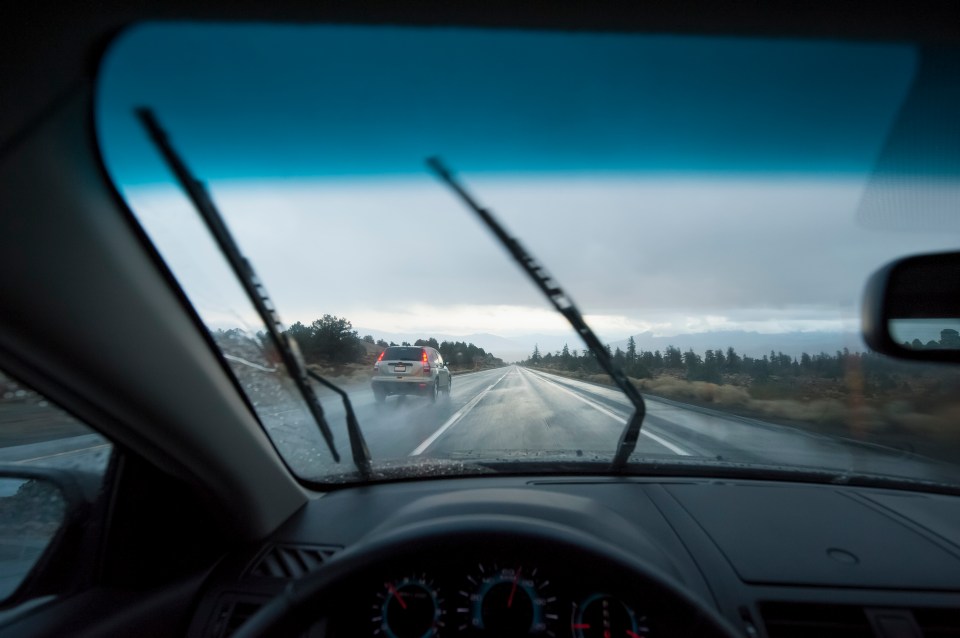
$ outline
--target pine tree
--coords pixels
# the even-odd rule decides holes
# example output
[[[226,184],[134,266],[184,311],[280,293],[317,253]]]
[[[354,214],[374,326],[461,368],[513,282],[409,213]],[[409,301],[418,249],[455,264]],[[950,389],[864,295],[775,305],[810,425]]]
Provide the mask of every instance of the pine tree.
[[[633,336],[630,336],[628,340],[626,352],[626,363],[628,367],[634,366],[637,362],[637,348],[635,340]]]

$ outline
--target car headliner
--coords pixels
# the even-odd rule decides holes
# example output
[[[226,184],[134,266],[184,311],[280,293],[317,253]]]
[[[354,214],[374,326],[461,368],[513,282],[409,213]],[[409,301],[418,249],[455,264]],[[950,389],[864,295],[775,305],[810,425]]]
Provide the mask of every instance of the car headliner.
[[[586,3],[511,2],[504,0],[493,2],[446,3],[433,0],[399,3],[366,0],[357,2],[311,2],[294,1],[263,3],[249,0],[225,4],[212,0],[129,3],[117,1],[92,3],[59,3],[49,1],[9,3],[4,7],[6,32],[0,42],[0,59],[7,61],[0,71],[0,103],[4,104],[4,116],[0,122],[0,150],[12,143],[68,93],[93,79],[102,52],[121,29],[135,22],[147,20],[209,20],[489,26],[594,31],[783,36],[917,41],[932,44],[957,41],[960,35],[957,5],[949,0],[928,0],[904,3],[848,2],[839,4],[823,0],[800,3],[784,1],[718,3],[706,1],[620,3],[609,0]]]

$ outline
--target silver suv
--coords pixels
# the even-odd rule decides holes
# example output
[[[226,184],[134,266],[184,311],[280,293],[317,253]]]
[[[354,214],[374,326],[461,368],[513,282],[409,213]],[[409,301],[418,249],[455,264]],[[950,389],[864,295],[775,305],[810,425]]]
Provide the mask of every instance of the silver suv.
[[[372,381],[373,394],[378,402],[383,402],[388,395],[399,395],[414,394],[428,397],[434,402],[439,393],[444,392],[448,397],[452,384],[452,376],[438,351],[432,347],[422,346],[389,346],[380,355],[374,365]]]

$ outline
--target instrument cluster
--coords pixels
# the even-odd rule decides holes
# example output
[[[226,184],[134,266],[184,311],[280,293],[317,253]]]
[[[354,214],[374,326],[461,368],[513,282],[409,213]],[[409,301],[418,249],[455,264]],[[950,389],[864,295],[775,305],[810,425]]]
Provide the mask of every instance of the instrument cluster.
[[[505,562],[482,562],[446,567],[432,572],[414,571],[391,573],[379,583],[370,583],[363,596],[366,629],[362,634],[379,638],[440,638],[452,636],[513,638],[528,636],[550,638],[636,638],[661,635],[652,628],[650,611],[635,591],[624,595],[623,588],[608,589],[602,586],[603,579],[567,573],[564,581],[557,581],[555,572],[531,562],[514,560]],[[336,636],[357,636],[357,608],[335,620],[331,628]]]

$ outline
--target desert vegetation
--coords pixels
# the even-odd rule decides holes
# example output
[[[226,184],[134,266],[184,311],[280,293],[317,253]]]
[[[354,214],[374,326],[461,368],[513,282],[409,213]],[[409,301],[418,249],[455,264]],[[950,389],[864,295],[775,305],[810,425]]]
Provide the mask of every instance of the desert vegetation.
[[[639,352],[630,340],[626,352],[618,349],[610,354],[643,393],[769,421],[784,423],[814,431],[909,448],[939,456],[960,457],[960,370],[953,366],[901,361],[871,352],[804,353],[796,358],[776,351],[760,357],[743,356],[732,348],[709,350],[699,353],[670,346],[663,352]],[[598,383],[611,383],[591,353],[565,348],[559,352],[543,354],[536,348],[524,365]]]

